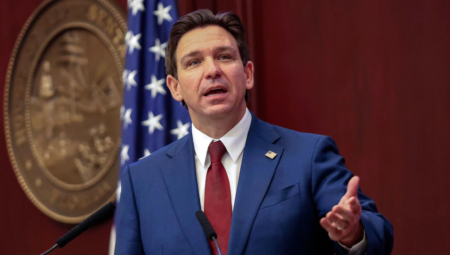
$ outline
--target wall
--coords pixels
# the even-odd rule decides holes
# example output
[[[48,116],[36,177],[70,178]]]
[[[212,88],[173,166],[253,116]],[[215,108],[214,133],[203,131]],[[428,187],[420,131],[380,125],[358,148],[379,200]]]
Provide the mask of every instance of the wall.
[[[269,122],[296,130],[329,135],[335,139],[349,169],[361,177],[361,186],[364,192],[375,200],[379,209],[394,225],[395,240],[393,254],[450,254],[450,248],[443,243],[450,238],[447,228],[450,223],[446,216],[450,206],[445,200],[450,194],[447,188],[450,175],[447,170],[450,138],[450,59],[450,7],[450,1],[313,1],[290,0],[281,2],[264,0],[260,1],[235,1],[233,6],[227,6],[240,14],[249,30],[249,42],[256,68],[256,84],[251,96],[257,103],[251,107],[259,117]],[[209,8],[220,10],[221,1],[206,1]]]
[[[214,11],[233,10],[241,16],[247,28],[251,55],[256,67],[256,85],[251,94],[250,108],[261,118],[272,123],[300,131],[327,134],[335,139],[351,170],[360,177],[363,191],[375,200],[379,209],[394,225],[395,241],[393,254],[450,254],[450,248],[443,245],[450,237],[446,212],[450,211],[450,203],[445,202],[450,193],[447,188],[450,176],[448,169],[450,117],[450,2],[434,0],[422,1],[314,1],[292,0],[281,1],[255,0],[231,1],[221,0],[178,0],[181,15],[199,8],[209,8]],[[55,222],[36,209],[22,191],[11,168],[6,151],[5,138],[1,134],[0,139],[0,206],[0,254],[36,254],[49,248],[61,234],[69,230],[72,226]],[[35,0],[2,1],[0,12],[1,53],[0,58],[0,80],[4,81],[11,50],[23,24],[40,2]],[[106,254],[111,222],[107,222],[85,233],[57,254]],[[127,1],[121,0],[120,5],[124,7]],[[4,133],[2,124],[0,132]]]
[[[5,76],[10,56],[16,40],[23,26],[28,18],[41,2],[36,0],[1,0],[0,17],[0,87],[1,92],[0,102],[2,106],[1,115],[2,122],[0,126],[0,208],[0,254],[40,254],[53,246],[58,238],[75,226],[54,221],[39,211],[30,201],[20,186],[14,173],[7,153],[3,120],[3,96]],[[110,220],[89,230],[62,249],[56,250],[50,254],[107,254],[108,250],[111,225],[112,221]],[[119,3],[124,9],[127,2],[123,0]]]
[[[450,193],[447,188],[449,181],[448,162],[450,135],[450,25],[450,1],[285,1],[284,5],[271,1],[260,1],[254,10],[256,19],[253,24],[258,38],[256,70],[257,74],[258,115],[267,121],[296,130],[329,135],[335,139],[342,155],[346,158],[348,168],[361,177],[362,190],[375,200],[379,209],[394,225],[394,254],[450,254],[450,248],[443,244],[450,236],[447,230],[450,222],[446,216],[450,206],[446,200]]]

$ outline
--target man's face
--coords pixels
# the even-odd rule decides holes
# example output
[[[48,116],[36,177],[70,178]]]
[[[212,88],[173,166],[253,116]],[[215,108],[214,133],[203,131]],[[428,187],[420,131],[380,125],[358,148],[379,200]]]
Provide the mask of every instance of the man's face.
[[[236,41],[231,34],[221,27],[213,25],[210,26],[200,27],[190,31],[181,37],[176,52],[176,58],[178,79],[170,75],[167,78],[167,84],[174,98],[178,101],[184,100],[188,107],[192,119],[194,123],[198,120],[205,120],[226,117],[232,115],[239,115],[244,113],[246,105],[245,100],[245,92],[253,87],[253,64],[249,61],[244,68]]]

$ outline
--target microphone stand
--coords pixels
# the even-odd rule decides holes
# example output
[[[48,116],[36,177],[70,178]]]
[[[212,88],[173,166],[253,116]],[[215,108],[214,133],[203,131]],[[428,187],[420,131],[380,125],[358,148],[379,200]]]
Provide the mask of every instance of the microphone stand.
[[[217,235],[211,224],[206,216],[202,210],[200,210],[196,212],[197,221],[198,220],[206,235],[207,239],[214,241],[216,247],[218,251],[219,255],[222,255],[219,245],[216,239],[217,237]]]
[[[219,247],[219,243],[218,245],[216,238],[213,236],[212,235],[212,240],[213,240],[217,248],[219,255],[222,255],[221,251]]]
[[[49,254],[49,253],[57,248],[58,248],[58,244],[55,244],[54,246],[45,252],[40,255],[45,255]]]
[[[105,219],[111,216],[115,209],[115,205],[111,202],[108,203],[101,208],[95,212],[86,219],[76,226],[63,236],[57,240],[55,245],[47,251],[40,255],[44,255],[48,254],[52,251],[59,247],[60,248],[64,247],[68,243],[83,232],[92,226]]]

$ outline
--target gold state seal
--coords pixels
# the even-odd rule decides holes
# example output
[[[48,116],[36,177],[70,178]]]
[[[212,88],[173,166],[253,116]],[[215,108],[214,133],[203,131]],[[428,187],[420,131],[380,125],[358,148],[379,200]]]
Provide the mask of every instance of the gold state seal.
[[[123,17],[116,7],[103,0],[60,0],[44,2],[29,19],[22,30],[14,49],[9,65],[6,82],[4,111],[7,146],[13,167],[20,184],[32,202],[45,214],[56,220],[67,223],[77,223],[114,198],[118,174],[118,153],[120,145],[120,107],[122,103],[122,78],[125,50],[124,36],[126,27]]]

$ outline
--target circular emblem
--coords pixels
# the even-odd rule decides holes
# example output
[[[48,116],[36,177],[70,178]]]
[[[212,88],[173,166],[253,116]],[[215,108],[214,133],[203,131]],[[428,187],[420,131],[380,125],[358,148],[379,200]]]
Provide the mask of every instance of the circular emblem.
[[[31,201],[45,214],[56,220],[67,223],[78,223],[109,201],[114,200],[119,168],[118,154],[120,146],[120,107],[122,103],[122,74],[124,65],[125,47],[124,36],[127,29],[123,16],[118,9],[105,0],[56,0],[43,3],[27,21],[16,43],[8,68],[5,91],[5,104],[4,108],[6,137],[10,158],[16,175],[20,184]]]

